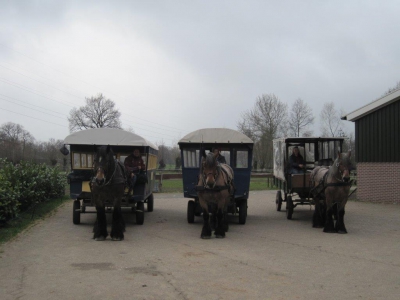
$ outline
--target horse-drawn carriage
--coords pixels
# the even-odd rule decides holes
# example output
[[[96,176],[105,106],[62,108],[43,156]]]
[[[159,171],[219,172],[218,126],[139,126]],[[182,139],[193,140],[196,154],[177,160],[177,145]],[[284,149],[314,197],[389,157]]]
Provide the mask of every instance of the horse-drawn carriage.
[[[226,213],[239,214],[239,224],[245,224],[247,216],[247,202],[249,195],[253,141],[245,135],[235,130],[223,128],[207,128],[194,131],[188,134],[178,142],[181,151],[182,171],[184,197],[194,199],[188,201],[187,214],[188,223],[193,223],[196,216],[202,215],[202,208],[199,201],[199,194],[208,193],[217,193],[231,188],[228,186],[218,188],[205,185],[206,177],[203,178],[204,185],[199,186],[199,179],[203,177],[201,163],[203,158],[205,161],[206,154],[211,152],[215,147],[219,150],[221,155],[225,157],[227,168],[233,170],[234,175],[233,182],[233,190],[230,191],[230,199]]]
[[[281,210],[282,203],[286,202],[286,213],[287,219],[292,219],[294,208],[298,205],[315,205],[316,203],[314,190],[315,186],[310,177],[313,169],[317,166],[331,166],[338,155],[338,150],[341,154],[344,138],[326,138],[318,137],[302,138],[298,137],[296,138],[281,138],[273,140],[273,158],[274,168],[273,172],[274,178],[274,184],[279,188],[276,195],[276,207],[277,211]],[[293,174],[290,169],[289,161],[295,147],[297,147],[304,161],[300,174]]]
[[[157,166],[157,159],[158,147],[140,136],[120,129],[106,128],[99,128],[85,130],[73,133],[65,138],[64,145],[70,145],[71,172],[68,176],[68,182],[70,186],[70,197],[75,200],[73,204],[73,224],[80,224],[81,213],[96,213],[96,211],[85,209],[96,206],[92,191],[95,176],[94,167],[96,160],[96,155],[101,145],[109,145],[112,152],[112,158],[116,163],[104,185],[116,177],[119,166],[124,170],[123,164],[126,157],[132,153],[134,149],[139,149],[141,158],[143,159],[145,166],[145,170],[141,170],[135,185],[133,188],[133,195],[126,186],[125,192],[120,202],[120,207],[130,208],[132,212],[136,214],[136,223],[142,225],[144,221],[144,203],[147,203],[147,211],[153,211],[154,200],[153,195],[153,189],[155,181],[155,170]],[[107,197],[104,204],[108,211],[111,212],[113,205],[113,199]],[[64,147],[64,154],[68,154]],[[124,181],[127,180],[125,174]]]

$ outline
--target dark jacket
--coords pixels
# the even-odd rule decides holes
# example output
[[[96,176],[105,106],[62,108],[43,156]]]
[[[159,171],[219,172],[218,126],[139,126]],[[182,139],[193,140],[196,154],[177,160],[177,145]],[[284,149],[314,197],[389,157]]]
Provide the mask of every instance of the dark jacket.
[[[145,171],[145,165],[143,159],[140,157],[136,157],[132,154],[131,154],[125,158],[124,163],[125,168],[127,173],[133,172],[134,173],[139,173],[139,171]],[[140,169],[139,170],[139,165],[142,168]]]
[[[301,154],[298,154],[297,158],[293,153],[290,157],[289,162],[289,169],[296,169],[301,170],[301,167],[300,169],[299,164],[305,164],[304,160]]]

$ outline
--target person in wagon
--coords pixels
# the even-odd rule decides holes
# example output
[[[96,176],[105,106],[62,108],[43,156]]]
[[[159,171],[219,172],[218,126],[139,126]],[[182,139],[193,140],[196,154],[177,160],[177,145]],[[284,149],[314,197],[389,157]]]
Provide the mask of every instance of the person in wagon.
[[[300,174],[304,173],[304,169],[305,163],[303,158],[299,151],[299,147],[295,146],[292,151],[292,154],[289,159],[289,173],[292,174]]]
[[[139,149],[135,148],[133,152],[128,156],[125,158],[124,163],[125,168],[127,174],[130,179],[130,183],[132,189],[133,188],[135,184],[137,179],[137,175],[141,170],[145,170],[145,165],[140,153]]]
[[[221,164],[226,164],[226,162],[225,157],[221,155],[221,148],[216,148],[218,147],[214,148],[213,147],[213,152],[216,157],[217,162]]]

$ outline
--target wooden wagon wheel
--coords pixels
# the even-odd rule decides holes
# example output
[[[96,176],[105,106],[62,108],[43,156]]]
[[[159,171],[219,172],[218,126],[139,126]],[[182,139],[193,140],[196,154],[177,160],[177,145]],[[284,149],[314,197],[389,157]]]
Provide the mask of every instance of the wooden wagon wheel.
[[[282,198],[282,194],[280,190],[278,192],[277,190],[276,199],[276,209],[277,211],[281,211],[282,202],[283,202]]]

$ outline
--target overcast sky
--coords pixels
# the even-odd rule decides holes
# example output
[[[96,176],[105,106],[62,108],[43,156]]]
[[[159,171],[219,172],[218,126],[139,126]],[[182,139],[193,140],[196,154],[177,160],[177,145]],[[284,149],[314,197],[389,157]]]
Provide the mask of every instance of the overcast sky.
[[[222,127],[236,129],[243,112],[252,109],[258,96],[273,93],[290,107],[296,99],[301,98],[312,107],[314,115],[318,117],[324,103],[334,101],[336,108],[350,112],[378,98],[390,87],[400,81],[400,53],[399,24],[400,6],[398,1],[339,0],[331,1],[284,1],[216,1],[114,1],[54,1],[48,0],[12,1],[0,0],[0,125],[9,122],[19,123],[38,140],[63,139],[69,134],[67,117],[71,108],[84,106],[84,99],[101,93],[115,102],[122,115],[123,128],[130,127],[138,134],[155,143],[171,146],[187,133],[201,128]],[[314,132],[319,133],[319,121],[317,117]],[[347,122],[350,130],[355,124]]]

